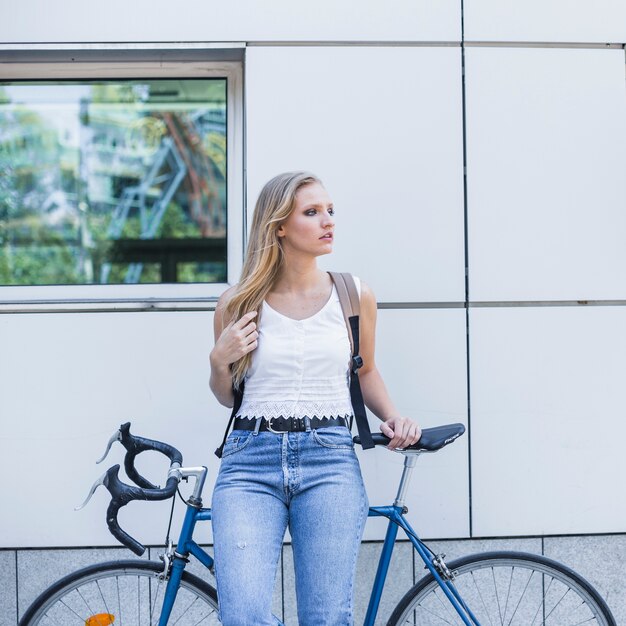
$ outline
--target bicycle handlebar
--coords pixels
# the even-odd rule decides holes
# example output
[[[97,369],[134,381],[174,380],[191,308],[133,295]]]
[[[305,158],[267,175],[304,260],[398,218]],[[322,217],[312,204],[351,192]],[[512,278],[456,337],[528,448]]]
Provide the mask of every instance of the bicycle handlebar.
[[[179,468],[182,464],[182,454],[171,445],[158,441],[132,435],[130,431],[130,422],[121,425],[119,430],[110,440],[106,451],[100,462],[105,458],[113,442],[119,440],[127,450],[124,461],[125,469],[128,475],[138,486],[132,486],[121,481],[119,477],[120,464],[116,464],[107,470],[103,476],[94,483],[85,501],[77,510],[85,506],[99,485],[104,485],[112,496],[106,515],[107,526],[114,537],[140,557],[145,551],[145,546],[133,538],[120,527],[117,518],[119,509],[134,500],[158,501],[168,499],[174,495],[180,478],[180,474],[172,474],[172,470]],[[161,488],[152,484],[137,471],[134,465],[135,458],[140,453],[147,450],[152,450],[162,453],[170,459],[170,470],[165,487]]]
[[[130,422],[121,425],[119,431],[119,440],[127,451],[124,461],[125,470],[129,478],[139,486],[148,489],[157,489],[157,487],[141,476],[134,466],[134,461],[137,455],[142,452],[148,450],[153,450],[161,453],[169,458],[172,464],[177,463],[182,466],[182,455],[177,449],[170,445],[162,442],[137,436],[131,435],[130,430]]]
[[[120,467],[118,463],[107,470],[103,484],[111,494],[112,498],[107,510],[106,517],[107,525],[112,535],[132,551],[140,557],[145,551],[145,546],[136,540],[120,527],[117,517],[120,508],[134,500],[150,500],[154,501],[168,499],[174,495],[179,481],[176,476],[171,476],[167,481],[166,486],[162,489],[157,488],[151,489],[136,487],[123,483],[119,478],[118,474]]]

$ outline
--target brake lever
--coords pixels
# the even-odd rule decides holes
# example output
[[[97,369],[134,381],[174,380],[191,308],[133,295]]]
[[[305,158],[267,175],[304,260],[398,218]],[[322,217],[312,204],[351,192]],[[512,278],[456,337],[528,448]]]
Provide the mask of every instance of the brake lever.
[[[96,490],[99,486],[105,486],[105,480],[107,476],[108,470],[104,474],[95,481],[90,490],[84,502],[80,505],[74,508],[75,512],[76,511],[80,510],[85,507],[94,494]]]
[[[108,442],[105,451],[103,455],[100,459],[96,461],[96,465],[97,464],[101,463],[107,456],[112,446],[115,441],[122,441],[122,436],[121,429],[118,429],[111,437]]]

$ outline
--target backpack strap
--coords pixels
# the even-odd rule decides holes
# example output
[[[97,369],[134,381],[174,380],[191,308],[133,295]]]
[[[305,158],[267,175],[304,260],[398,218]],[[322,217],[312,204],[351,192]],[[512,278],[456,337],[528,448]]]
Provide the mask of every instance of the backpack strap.
[[[227,425],[221,445],[215,450],[215,454],[218,458],[222,459],[223,450],[230,430],[235,417],[241,406],[243,400],[244,384],[243,379],[239,388],[233,387],[234,401],[233,407],[229,421]]]
[[[356,315],[358,317],[360,313],[360,303],[358,291],[352,275],[348,273],[343,273],[329,272],[337,290],[341,307],[348,333],[352,355],[358,354],[358,345],[356,350],[354,350],[354,341],[350,318]]]
[[[338,294],[351,345],[350,382],[350,396],[358,431],[363,449],[368,449],[374,447],[366,412],[358,375],[358,371],[363,364],[363,360],[359,353],[359,338],[360,326],[359,322],[360,312],[360,299],[353,276],[349,273],[329,272]]]

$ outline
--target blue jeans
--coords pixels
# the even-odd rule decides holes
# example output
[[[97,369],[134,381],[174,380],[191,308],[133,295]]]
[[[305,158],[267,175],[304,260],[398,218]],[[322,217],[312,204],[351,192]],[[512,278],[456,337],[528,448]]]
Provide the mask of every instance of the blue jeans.
[[[368,510],[368,501],[349,430],[345,427],[329,427],[310,431],[279,434],[269,432],[233,431],[227,439],[212,500],[215,566],[221,621],[224,626],[275,626],[277,622],[270,612],[277,565],[287,524],[291,532],[296,581],[299,626],[344,626],[353,624],[353,583],[359,546]]]

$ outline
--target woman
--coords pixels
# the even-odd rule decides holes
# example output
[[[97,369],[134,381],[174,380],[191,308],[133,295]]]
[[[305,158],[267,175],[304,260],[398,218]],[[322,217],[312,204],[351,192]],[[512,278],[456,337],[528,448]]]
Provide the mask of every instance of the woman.
[[[215,346],[211,353],[211,389],[221,404],[233,407],[233,388],[245,382],[243,399],[224,450],[212,501],[216,575],[222,625],[276,625],[270,613],[275,574],[286,527],[290,529],[294,559],[299,625],[352,625],[353,578],[368,502],[347,424],[352,411],[348,386],[349,340],[338,297],[329,275],[317,268],[317,257],[332,252],[335,225],[333,203],[319,179],[307,172],[290,172],[275,177],[265,185],[257,201],[241,281],[221,296],[215,313]],[[421,433],[417,424],[397,414],[374,362],[376,300],[370,289],[361,283],[361,354],[364,364],[358,373],[366,406],[382,420],[381,431],[390,438],[390,449],[416,443]],[[304,418],[301,422],[276,418]]]

